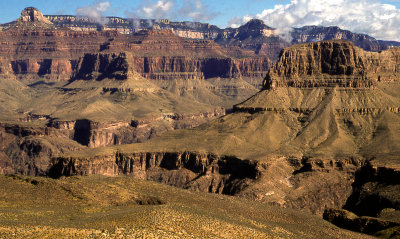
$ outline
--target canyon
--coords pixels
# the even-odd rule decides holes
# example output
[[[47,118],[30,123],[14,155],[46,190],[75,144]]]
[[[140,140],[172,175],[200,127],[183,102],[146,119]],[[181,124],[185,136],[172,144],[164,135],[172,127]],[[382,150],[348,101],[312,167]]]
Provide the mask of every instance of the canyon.
[[[320,216],[340,226],[346,221],[353,230],[374,235],[392,230],[395,237],[398,232],[400,163],[400,114],[400,50],[391,43],[332,27],[306,27],[293,29],[291,43],[284,40],[272,29],[256,18],[238,28],[220,29],[209,24],[158,20],[147,21],[109,17],[106,24],[102,25],[88,18],[72,16],[45,16],[37,8],[23,9],[19,20],[0,26],[0,173],[50,177],[57,179],[104,176],[117,178],[124,177],[153,181],[196,192],[231,195],[247,201],[305,211]],[[366,226],[370,220],[380,225],[377,230]]]
[[[49,172],[54,177],[99,174],[111,176],[123,175],[152,180],[195,191],[228,194],[279,206],[305,210],[320,215],[331,208],[344,208],[363,216],[377,217],[390,207],[393,212],[386,220],[394,221],[399,210],[399,143],[399,73],[398,64],[400,55],[397,48],[379,52],[367,52],[346,41],[324,41],[315,43],[297,45],[285,49],[277,63],[270,70],[263,83],[263,90],[242,103],[234,106],[233,112],[195,128],[169,132],[142,143],[95,150],[75,151],[53,159]],[[360,232],[377,233],[371,229],[359,228]],[[394,228],[398,224],[384,224]],[[327,216],[333,222],[337,220]]]
[[[47,163],[54,154],[80,146],[75,143],[88,147],[95,147],[140,142],[166,131],[197,126],[211,119],[224,115],[234,104],[247,98],[256,92],[262,83],[261,79],[272,64],[268,57],[259,56],[242,50],[232,51],[218,45],[211,40],[195,40],[178,37],[170,30],[144,30],[131,35],[124,35],[115,30],[91,31],[74,31],[65,27],[60,27],[50,21],[36,8],[26,8],[21,12],[21,17],[0,32],[0,79],[2,83],[0,96],[1,120],[2,153],[0,159],[6,166],[20,158],[19,164],[12,170],[7,167],[3,172],[16,172],[32,175],[43,175],[47,169]]]

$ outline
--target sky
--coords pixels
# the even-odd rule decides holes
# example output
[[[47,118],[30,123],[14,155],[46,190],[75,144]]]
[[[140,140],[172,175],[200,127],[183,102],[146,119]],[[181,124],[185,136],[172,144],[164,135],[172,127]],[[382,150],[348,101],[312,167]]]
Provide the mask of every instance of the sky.
[[[261,19],[269,26],[277,28],[283,34],[292,28],[308,25],[333,26],[359,33],[364,33],[383,40],[395,40],[400,41],[400,0],[246,0],[123,0],[33,0],[29,1],[23,0],[0,0],[0,23],[10,22],[18,18],[22,9],[29,6],[37,7],[45,15],[57,14],[89,16],[100,20],[102,16],[111,16],[141,18],[180,20],[191,20],[211,23],[222,28],[229,27],[237,27],[253,18]]]

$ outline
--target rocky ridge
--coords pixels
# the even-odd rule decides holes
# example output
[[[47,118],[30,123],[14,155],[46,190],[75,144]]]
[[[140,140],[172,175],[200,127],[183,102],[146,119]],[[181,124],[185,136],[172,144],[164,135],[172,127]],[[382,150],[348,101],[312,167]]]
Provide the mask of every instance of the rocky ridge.
[[[312,48],[307,45],[294,46],[295,50],[288,48],[282,51],[280,60],[270,71],[264,83],[264,87],[269,88],[288,86],[310,88],[323,86],[330,87],[335,86],[353,88],[368,88],[373,87],[376,82],[391,82],[398,81],[399,75],[399,49],[395,48],[385,51],[379,53],[365,52],[351,44],[343,41],[333,41],[331,42],[322,42],[313,44]]]

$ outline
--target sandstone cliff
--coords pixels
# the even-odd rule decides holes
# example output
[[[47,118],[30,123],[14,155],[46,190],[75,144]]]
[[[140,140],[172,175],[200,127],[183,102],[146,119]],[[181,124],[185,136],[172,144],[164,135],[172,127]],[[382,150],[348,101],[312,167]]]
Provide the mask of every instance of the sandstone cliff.
[[[400,50],[395,48],[379,53],[366,52],[356,47],[350,43],[342,41],[330,41],[296,46],[283,50],[280,59],[270,71],[263,86],[267,88],[282,86],[307,87],[322,86],[359,87],[371,87],[377,82],[385,82],[398,81],[399,77],[399,56]]]

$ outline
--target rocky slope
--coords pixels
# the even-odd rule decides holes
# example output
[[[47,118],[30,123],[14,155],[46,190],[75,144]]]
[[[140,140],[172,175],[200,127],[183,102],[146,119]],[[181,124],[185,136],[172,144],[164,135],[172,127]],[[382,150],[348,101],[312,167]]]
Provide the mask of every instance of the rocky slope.
[[[392,207],[398,210],[398,174],[400,167],[398,156],[400,152],[399,125],[399,95],[398,60],[400,55],[397,48],[378,53],[366,52],[350,43],[342,41],[327,41],[316,43],[298,45],[285,49],[278,62],[270,71],[265,80],[264,90],[234,108],[234,112],[193,129],[174,131],[140,144],[127,145],[94,151],[80,151],[53,160],[53,176],[99,174],[115,175],[126,174],[136,177],[150,179],[193,190],[214,192],[235,195],[285,207],[305,209],[320,215],[325,209],[346,207],[362,215],[375,215],[383,208]],[[388,173],[374,175],[361,173],[369,169],[378,172],[390,172],[391,182],[389,186],[382,177]],[[371,203],[374,197],[375,208],[372,213],[365,211],[363,205]]]
[[[0,214],[0,236],[7,238],[122,238],[201,238],[290,238],[300,236],[310,238],[372,238],[361,234],[341,229],[327,222],[322,219],[306,213],[267,205],[238,198],[207,193],[196,193],[153,182],[134,179],[130,177],[104,177],[100,176],[84,177],[70,177],[57,180],[41,177],[30,177],[18,175],[0,175],[0,193],[4,202],[3,209],[7,214]]]

